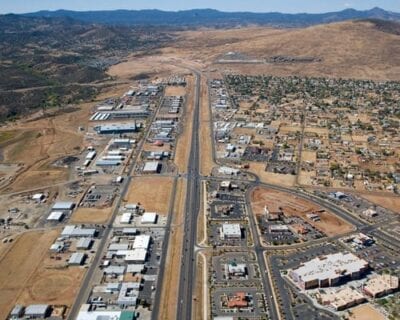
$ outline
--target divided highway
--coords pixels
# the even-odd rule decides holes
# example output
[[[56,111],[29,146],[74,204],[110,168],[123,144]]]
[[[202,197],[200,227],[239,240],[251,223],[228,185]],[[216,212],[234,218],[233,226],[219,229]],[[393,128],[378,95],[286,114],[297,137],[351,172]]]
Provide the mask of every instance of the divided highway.
[[[192,319],[192,297],[196,270],[195,255],[194,249],[195,249],[197,219],[200,208],[200,185],[199,162],[199,119],[200,97],[200,90],[201,76],[197,71],[192,70],[195,76],[196,84],[195,88],[193,124],[191,147],[187,175],[188,180],[186,197],[185,210],[184,234],[182,255],[181,276],[179,286],[179,290],[177,314],[177,319],[182,320],[188,320]]]

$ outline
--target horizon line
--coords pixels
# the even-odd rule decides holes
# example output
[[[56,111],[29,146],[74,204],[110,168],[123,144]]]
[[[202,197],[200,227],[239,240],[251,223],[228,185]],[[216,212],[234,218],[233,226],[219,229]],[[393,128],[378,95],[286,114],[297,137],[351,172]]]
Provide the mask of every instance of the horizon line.
[[[362,10],[351,7],[345,8],[341,10],[333,11],[309,12],[296,12],[292,13],[280,11],[245,11],[239,10],[235,11],[227,10],[228,11],[212,8],[196,8],[177,10],[165,10],[156,8],[148,9],[129,9],[125,8],[107,9],[103,9],[77,10],[60,8],[58,9],[41,9],[36,11],[22,12],[12,12],[0,13],[0,15],[8,15],[12,14],[19,15],[30,14],[42,12],[50,12],[52,13],[62,11],[81,13],[90,12],[102,12],[125,11],[139,12],[142,11],[157,11],[169,13],[176,13],[189,11],[202,10],[211,10],[220,12],[225,13],[243,13],[264,14],[268,14],[272,13],[290,15],[306,14],[313,15],[341,12],[349,10],[352,10],[360,12],[365,12],[370,11],[375,9],[379,9],[389,13],[400,13],[400,12],[393,11],[382,8],[378,6],[374,6],[370,8]]]

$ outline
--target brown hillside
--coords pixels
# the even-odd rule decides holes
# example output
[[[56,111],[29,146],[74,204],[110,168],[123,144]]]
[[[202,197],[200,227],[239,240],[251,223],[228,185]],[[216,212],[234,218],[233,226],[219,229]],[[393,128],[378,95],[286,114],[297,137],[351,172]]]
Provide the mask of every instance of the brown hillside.
[[[258,27],[226,30],[211,30],[191,31],[180,33],[180,39],[174,49],[167,49],[163,52],[170,54],[180,54],[209,63],[214,62],[217,57],[231,51],[243,53],[253,58],[268,58],[272,56],[309,57],[314,57],[322,61],[309,63],[287,63],[256,65],[233,64],[225,65],[218,64],[218,69],[235,72],[256,73],[269,73],[277,75],[298,75],[377,79],[400,80],[400,36],[381,31],[374,23],[365,21],[356,21],[316,26],[302,29],[275,29]]]

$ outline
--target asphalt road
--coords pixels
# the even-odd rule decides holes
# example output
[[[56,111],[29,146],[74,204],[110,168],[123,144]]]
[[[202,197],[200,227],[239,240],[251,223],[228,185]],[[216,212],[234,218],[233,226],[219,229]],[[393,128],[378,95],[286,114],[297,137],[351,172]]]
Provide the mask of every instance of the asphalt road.
[[[264,292],[266,301],[269,308],[269,315],[271,319],[279,319],[278,311],[274,302],[273,297],[274,294],[273,289],[267,278],[267,268],[266,263],[264,257],[264,249],[261,244],[256,225],[255,218],[250,205],[247,205],[248,209],[248,213],[251,231],[253,237],[254,245],[254,249],[257,256],[258,262],[260,269]],[[248,189],[246,196],[246,203],[250,204],[249,198],[249,194],[252,189]]]
[[[200,85],[201,75],[195,70],[191,70],[195,75],[196,80],[195,93],[195,99],[191,147],[187,175],[188,183],[187,188],[185,208],[186,216],[185,216],[181,271],[179,287],[177,315],[177,319],[192,319],[192,300],[196,269],[194,248],[195,249],[197,218],[200,208],[200,186],[199,163],[199,129]]]

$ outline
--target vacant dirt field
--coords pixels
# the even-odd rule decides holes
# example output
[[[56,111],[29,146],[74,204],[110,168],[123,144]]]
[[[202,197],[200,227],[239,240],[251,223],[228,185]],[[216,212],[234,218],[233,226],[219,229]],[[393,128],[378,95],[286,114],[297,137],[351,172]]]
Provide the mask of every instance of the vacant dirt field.
[[[364,194],[364,193],[360,195],[369,201],[392,211],[396,213],[400,213],[400,197],[392,195],[388,196],[377,195],[369,194]]]
[[[265,171],[266,164],[261,162],[250,162],[250,168],[247,170],[259,176],[260,180],[265,183],[268,183],[277,185],[281,185],[290,187],[295,185],[296,180],[296,176],[288,174],[288,175],[269,172]]]
[[[158,54],[154,56],[139,57],[141,58],[132,56],[128,61],[118,64],[111,66],[108,71],[109,75],[123,79],[145,78],[162,77],[168,77],[172,74],[179,74],[186,73],[180,68],[167,63],[167,58],[164,58],[162,55]]]
[[[348,318],[351,320],[384,320],[387,318],[386,317],[373,307],[369,304],[365,304],[360,306],[359,306],[352,309],[351,311],[352,315]]]
[[[177,166],[180,173],[186,172],[188,164],[192,134],[193,123],[194,101],[194,86],[195,82],[192,76],[187,78],[187,84],[186,109],[184,118],[181,119],[181,121],[184,125],[183,131],[178,137],[174,161]]]
[[[33,304],[39,304],[43,303],[65,305],[69,308],[72,306],[85,272],[85,269],[79,267],[63,268],[58,269],[54,268],[50,268],[43,263],[28,282],[17,302],[24,305]]]
[[[315,164],[316,160],[316,152],[312,151],[302,151],[301,159],[305,162],[305,161],[314,162]]]
[[[328,236],[334,236],[350,232],[354,227],[332,213],[324,210],[322,207],[309,201],[290,194],[265,188],[258,187],[253,190],[251,197],[251,204],[254,214],[259,215],[263,214],[266,205],[270,211],[277,211],[282,210],[286,216],[296,216],[303,219]],[[322,219],[318,222],[314,222],[305,215],[316,212]]]
[[[165,96],[183,96],[186,94],[186,90],[185,87],[181,86],[167,86],[165,89]]]
[[[161,215],[167,215],[169,210],[169,206],[173,184],[173,178],[169,177],[164,177],[144,176],[142,177],[135,177],[132,181],[129,189],[125,199],[124,200],[128,203],[139,203],[146,211],[151,212],[155,212]]]
[[[210,175],[211,171],[215,164],[214,165],[213,157],[211,127],[210,128],[211,118],[209,106],[208,89],[206,78],[202,78],[201,94],[200,113],[200,151],[200,163],[201,167],[200,169],[202,175]]]
[[[185,204],[187,183],[184,179],[179,179],[177,187],[175,202],[175,208],[171,223],[171,229],[165,268],[164,278],[162,288],[160,307],[160,312],[159,319],[176,319],[178,293],[179,287],[180,273],[182,246],[184,231]]]
[[[59,230],[49,230],[51,231],[28,232],[18,237],[10,249],[4,253],[0,260],[0,319],[5,319],[26,286],[41,264],[51,245],[59,234]]]
[[[90,223],[99,224],[106,223],[110,217],[112,213],[113,207],[108,207],[110,208],[104,208],[100,209],[96,208],[78,208],[73,214],[71,218],[71,223],[81,224],[82,223]]]

